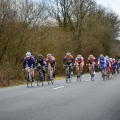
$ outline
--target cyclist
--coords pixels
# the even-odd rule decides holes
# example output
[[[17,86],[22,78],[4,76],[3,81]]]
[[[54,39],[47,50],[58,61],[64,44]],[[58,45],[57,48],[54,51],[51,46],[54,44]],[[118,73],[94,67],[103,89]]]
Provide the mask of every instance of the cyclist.
[[[30,52],[27,52],[25,57],[23,61],[23,71],[25,69],[27,73],[28,70],[28,68],[29,66],[32,73],[32,81],[34,81],[34,74],[35,64],[35,60],[33,54],[32,56]]]
[[[75,59],[75,63],[74,64],[76,67],[76,72],[81,74],[82,76],[82,72],[84,64],[84,59],[79,53]]]
[[[36,62],[36,64],[39,72],[40,67],[39,64],[42,66],[42,71],[44,75],[44,79],[45,81],[45,77],[46,71],[45,73],[46,67],[46,63],[45,59],[44,59],[42,54],[39,54],[37,59]]]
[[[109,57],[107,55],[105,56],[106,64],[106,68],[108,71],[110,75],[110,78],[112,78],[112,73],[110,69],[110,65],[111,66]]]
[[[102,71],[104,70],[104,74],[106,75],[106,69],[107,63],[105,58],[103,54],[101,54],[98,59],[98,65],[100,69],[102,75]]]
[[[71,72],[73,69],[73,67],[72,67],[74,63],[74,61],[73,57],[70,52],[67,52],[65,56],[64,57],[63,64],[63,68],[65,64],[68,65],[70,65]]]
[[[111,57],[110,59],[110,67],[109,67],[111,74],[112,72],[111,77],[113,77],[113,61]]]
[[[92,66],[93,71],[94,69],[94,75],[95,73],[95,68],[96,62],[96,58],[91,54],[90,56],[89,54],[88,60],[86,65],[88,66],[89,70],[90,73],[90,67]],[[91,77],[91,76],[90,75],[90,77]]]
[[[55,79],[55,71],[56,61],[55,57],[51,55],[51,53],[49,53],[48,55],[47,53],[46,63],[47,61],[48,71],[48,76],[50,73],[49,72],[52,66],[53,68],[53,76]]]

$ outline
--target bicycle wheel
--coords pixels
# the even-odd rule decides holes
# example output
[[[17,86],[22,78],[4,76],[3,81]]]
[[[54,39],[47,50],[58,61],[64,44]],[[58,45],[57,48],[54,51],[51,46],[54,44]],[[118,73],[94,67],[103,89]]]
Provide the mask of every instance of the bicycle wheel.
[[[91,81],[94,81],[94,75],[91,74]]]
[[[70,75],[69,81],[71,84],[72,75]]]
[[[50,77],[48,75],[47,82],[49,86],[50,83]]]
[[[78,83],[80,80],[81,82],[81,74],[78,73],[77,78]]]
[[[29,89],[30,85],[30,77],[29,79],[30,75],[29,76],[30,73],[28,71],[27,76],[27,86]]]
[[[94,81],[94,71],[92,69],[90,74],[91,76],[91,81]]]
[[[54,84],[54,78],[52,77],[51,79],[51,83]]]
[[[30,87],[30,83],[27,79],[27,87],[29,88]]]
[[[105,80],[105,74],[103,72],[102,76],[104,82]]]

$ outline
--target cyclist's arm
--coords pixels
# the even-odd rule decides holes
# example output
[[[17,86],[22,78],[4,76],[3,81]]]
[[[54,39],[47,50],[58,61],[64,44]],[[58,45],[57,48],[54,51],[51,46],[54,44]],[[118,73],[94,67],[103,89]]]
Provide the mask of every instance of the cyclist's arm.
[[[22,69],[25,69],[26,61],[24,58],[23,65]]]

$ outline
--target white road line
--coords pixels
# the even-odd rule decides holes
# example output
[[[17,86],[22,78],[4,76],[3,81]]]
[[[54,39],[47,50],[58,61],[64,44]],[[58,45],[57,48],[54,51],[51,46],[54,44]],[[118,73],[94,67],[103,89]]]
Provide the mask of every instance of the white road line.
[[[59,86],[61,87],[53,88],[54,89],[59,89],[65,87],[63,86]]]
[[[84,80],[87,81],[92,81],[90,80]]]

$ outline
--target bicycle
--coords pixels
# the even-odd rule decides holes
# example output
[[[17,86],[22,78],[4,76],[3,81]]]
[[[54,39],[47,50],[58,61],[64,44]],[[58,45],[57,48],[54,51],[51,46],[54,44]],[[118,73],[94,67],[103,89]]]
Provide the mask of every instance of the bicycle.
[[[101,72],[102,74],[103,81],[105,81],[106,72],[105,68],[104,70],[103,68]]]
[[[51,66],[50,70],[49,68],[49,73],[47,81],[49,86],[50,83],[50,81],[52,85],[54,82],[53,72],[54,70],[53,71],[53,66]]]
[[[82,76],[80,72],[78,72],[77,75],[77,80],[78,82],[81,81]],[[80,70],[80,65],[77,66],[79,66],[78,71]]]
[[[66,68],[66,83],[69,81],[71,84],[71,79],[72,77],[71,72],[70,65],[64,65]]]
[[[40,85],[41,82],[42,86],[44,85],[43,82],[44,79],[43,68],[44,67],[39,64],[38,65],[38,70],[39,68],[38,73],[37,86],[41,86]]]
[[[31,84],[31,87],[33,87],[32,74],[30,67],[28,67],[27,76],[27,87],[29,88]]]
[[[91,81],[94,81],[94,70],[92,64],[90,64],[89,69],[90,74],[91,78]]]

